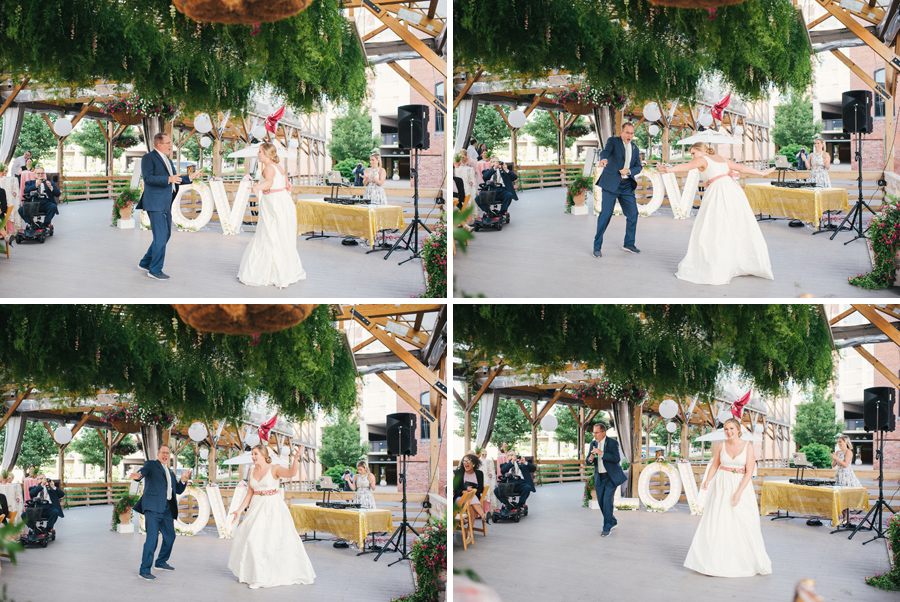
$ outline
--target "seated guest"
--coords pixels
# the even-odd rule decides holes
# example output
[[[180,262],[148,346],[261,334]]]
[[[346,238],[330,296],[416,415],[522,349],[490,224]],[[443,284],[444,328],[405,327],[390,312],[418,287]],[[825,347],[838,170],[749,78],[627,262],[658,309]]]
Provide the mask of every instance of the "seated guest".
[[[491,157],[491,167],[483,171],[482,175],[484,182],[493,182],[497,184],[501,184],[503,188],[499,190],[498,195],[501,202],[500,216],[506,214],[509,206],[513,200],[519,200],[513,183],[519,177],[496,157]],[[479,202],[479,206],[486,212],[490,213],[489,209]],[[500,219],[498,216],[493,219]]]
[[[475,454],[469,453],[464,456],[461,463],[462,467],[454,472],[454,503],[458,503],[464,492],[465,492],[475,487],[476,495],[470,503],[470,506],[478,517],[484,516],[484,511],[480,503],[484,490],[484,476],[481,470],[481,461]]]
[[[9,174],[14,176],[18,179],[24,167],[26,167],[27,162],[32,161],[32,155],[31,151],[25,151],[22,156],[15,158],[9,170]]]
[[[536,472],[536,466],[529,460],[527,460],[521,456],[516,456],[514,452],[510,452],[508,462],[501,465],[500,470],[503,476],[510,474],[522,480],[515,481],[516,485],[515,489],[516,493],[519,497],[518,504],[520,507],[526,505],[526,501],[531,492],[536,492],[533,479],[533,473]],[[505,505],[509,504],[508,498],[502,495],[498,487],[494,491],[495,495],[500,502]]]
[[[25,183],[22,201],[35,201],[40,203],[40,212],[46,214],[44,220],[44,227],[49,226],[54,216],[59,213],[57,205],[59,197],[61,193],[58,187],[51,181],[47,180],[44,168],[39,165],[35,170],[35,179]],[[25,218],[24,207],[19,207],[19,214],[30,226],[35,227],[34,218]]]
[[[9,515],[10,513],[8,505],[6,496],[4,494],[0,494],[0,512],[3,516],[3,524],[8,523],[9,521]]]
[[[862,485],[852,468],[850,467],[853,461],[854,454],[851,442],[847,435],[841,435],[838,440],[838,451],[831,454],[833,468],[837,467],[835,478],[835,485],[843,487],[862,487]],[[849,523],[849,509],[844,509],[844,522]]]
[[[47,479],[45,475],[42,474],[38,476],[38,484],[30,488],[29,492],[31,499],[41,499],[49,502],[51,506],[48,512],[49,517],[46,528],[47,532],[52,529],[58,519],[64,516],[59,500],[66,495],[61,489],[55,487],[52,480]],[[30,520],[27,527],[34,529],[35,525]]]

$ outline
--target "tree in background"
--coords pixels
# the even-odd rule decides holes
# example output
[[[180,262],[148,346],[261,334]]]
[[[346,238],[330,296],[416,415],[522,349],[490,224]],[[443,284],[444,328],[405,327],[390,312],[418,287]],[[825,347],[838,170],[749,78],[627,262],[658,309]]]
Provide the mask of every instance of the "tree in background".
[[[511,448],[523,442],[530,437],[530,424],[516,403],[512,400],[500,399],[491,437],[490,443],[498,447],[505,441]],[[456,413],[458,429],[454,431],[457,436],[464,437],[463,429],[464,413],[457,405]],[[474,439],[480,406],[480,401],[472,413],[472,434]]]
[[[339,413],[336,417],[330,417],[330,423],[323,428],[322,444],[318,454],[320,463],[326,468],[331,468],[337,466],[350,466],[355,467],[357,462],[366,457],[368,450],[366,446],[360,443],[360,435],[359,424],[348,415]]]
[[[578,441],[578,429],[577,422],[567,406],[562,405],[555,407],[554,414],[558,422],[557,428],[553,433],[556,440],[565,443],[577,445]],[[594,419],[595,422],[601,422],[609,427],[610,422],[606,412],[600,412]],[[585,441],[588,442],[592,439],[592,433],[588,430],[585,436]]]
[[[41,423],[35,422],[28,422],[25,428],[20,452],[17,459],[16,466],[24,470],[33,465],[39,468],[49,466],[51,462],[58,454],[58,449],[52,438]]]
[[[812,443],[800,448],[798,452],[805,453],[807,460],[817,468],[829,468],[831,465],[831,447],[817,443]]]
[[[373,149],[378,149],[381,145],[381,140],[373,135],[371,117],[363,106],[350,107],[345,115],[334,118],[332,133],[332,139],[328,146],[328,150],[336,163],[348,159],[362,162],[367,167],[369,162],[368,158]]]
[[[14,154],[17,157],[23,155],[25,151],[30,150],[35,163],[39,162],[57,148],[57,141],[47,124],[39,114],[25,113],[20,134]],[[0,134],[2,134],[2,120],[0,120]],[[55,121],[56,117],[51,117],[51,121]]]
[[[97,124],[96,120],[82,120],[66,140],[79,146],[85,156],[106,161],[106,139]],[[121,157],[125,149],[139,144],[140,140],[137,130],[133,127],[127,127],[117,140],[113,148],[114,159]],[[105,124],[101,122],[99,126],[103,127]]]
[[[105,459],[106,449],[101,439],[102,435],[98,429],[89,428],[83,431],[70,443],[67,449],[81,454],[83,463],[105,469]],[[125,456],[137,451],[136,440],[130,435],[126,435],[113,451],[112,467],[118,466]]]
[[[794,144],[806,147],[808,152],[812,150],[814,141],[822,130],[822,123],[814,119],[812,104],[806,97],[792,92],[787,103],[778,105],[774,120],[774,125],[771,132],[773,140],[779,147],[785,147]]]
[[[793,436],[797,446],[801,448],[813,444],[820,444],[825,446],[829,449],[833,448],[837,437],[844,429],[843,421],[836,421],[835,405],[830,394],[826,397],[824,388],[816,387],[807,393],[808,402],[798,405],[793,431]]]
[[[511,136],[510,131],[503,119],[493,106],[482,106],[476,114],[472,137],[476,138],[478,144],[484,143],[491,154],[505,155],[509,153],[508,142]],[[507,115],[509,111],[504,111]]]
[[[531,118],[521,130],[533,137],[537,146],[557,149],[558,129],[547,111],[539,110],[532,113]],[[585,135],[589,130],[588,123],[584,117],[580,117],[568,128],[565,143],[566,148],[570,148],[578,137]],[[557,115],[566,116],[564,112]]]

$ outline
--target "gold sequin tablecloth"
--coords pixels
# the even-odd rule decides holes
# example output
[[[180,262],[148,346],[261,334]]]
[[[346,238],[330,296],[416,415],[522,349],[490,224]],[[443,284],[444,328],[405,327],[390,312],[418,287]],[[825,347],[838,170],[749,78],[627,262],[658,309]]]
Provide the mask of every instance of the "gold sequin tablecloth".
[[[808,223],[817,224],[820,218],[826,210],[837,211],[849,211],[847,190],[843,188],[829,188],[825,189],[805,188],[787,188],[768,185],[746,184],[745,192],[754,214],[762,214],[792,218]]]
[[[763,516],[772,512],[781,511],[793,512],[804,515],[830,516],[834,526],[841,521],[840,513],[847,508],[867,511],[869,507],[869,497],[867,488],[858,488],[799,485],[787,482],[767,481],[763,483],[760,504],[760,511]]]
[[[322,231],[354,236],[366,239],[372,244],[378,231],[390,229],[403,229],[404,223],[402,207],[391,205],[344,205],[315,200],[302,200],[296,200],[298,221],[298,233],[313,231]]]
[[[369,533],[376,532],[393,532],[391,511],[386,509],[382,510],[347,510],[305,505],[292,505],[290,509],[293,520],[298,533],[303,533],[315,531],[327,532],[345,540],[354,541],[362,548],[365,540]]]

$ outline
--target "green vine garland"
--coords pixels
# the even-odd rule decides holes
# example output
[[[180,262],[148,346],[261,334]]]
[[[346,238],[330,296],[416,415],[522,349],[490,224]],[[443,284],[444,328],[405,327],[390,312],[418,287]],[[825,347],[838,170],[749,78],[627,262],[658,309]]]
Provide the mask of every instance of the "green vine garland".
[[[848,279],[850,284],[870,290],[886,289],[893,285],[896,277],[896,268],[894,260],[900,247],[900,197],[888,194],[882,205],[881,214],[873,218],[869,223],[869,237],[874,257],[874,262],[873,270],[867,274],[860,274]]]

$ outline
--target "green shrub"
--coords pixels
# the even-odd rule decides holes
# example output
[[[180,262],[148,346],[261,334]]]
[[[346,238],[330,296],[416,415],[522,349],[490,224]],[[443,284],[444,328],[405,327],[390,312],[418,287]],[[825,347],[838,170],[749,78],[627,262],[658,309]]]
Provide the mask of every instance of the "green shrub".
[[[356,159],[344,159],[336,164],[334,169],[335,169],[341,172],[342,177],[349,178],[352,182],[354,178],[352,171],[359,163],[362,163],[365,168],[368,164],[368,161],[364,161]]]
[[[799,163],[796,157],[803,145],[792,143],[779,148],[775,155],[785,155],[791,164],[795,166]],[[811,149],[807,148],[808,153]]]
[[[872,576],[866,578],[866,583],[875,587],[889,591],[900,590],[900,515],[894,515],[888,524],[887,537],[893,557],[893,568],[889,572],[879,575]]]
[[[831,457],[830,459],[831,450],[826,446],[818,443],[814,443],[803,447],[799,451],[806,454],[806,459],[817,468],[827,468],[831,466]]]

